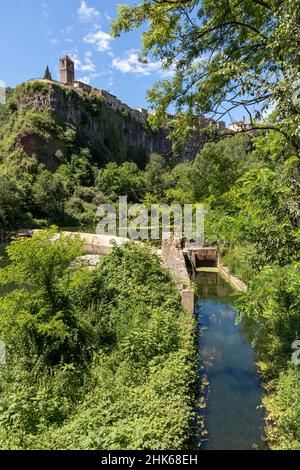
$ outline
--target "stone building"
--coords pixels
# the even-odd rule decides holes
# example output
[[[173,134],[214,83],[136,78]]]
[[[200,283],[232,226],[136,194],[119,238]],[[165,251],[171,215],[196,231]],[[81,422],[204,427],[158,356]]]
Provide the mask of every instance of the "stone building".
[[[122,103],[117,97],[111,94],[105,90],[101,89],[95,89],[94,91],[103,97],[103,98],[108,106],[115,111],[116,111],[120,110]]]
[[[80,90],[87,93],[91,93],[93,89],[92,88],[91,86],[80,81],[76,80],[74,80],[73,85],[75,89],[79,89]]]
[[[60,59],[60,82],[66,85],[72,85],[73,87],[75,76],[75,68],[74,61],[67,55]]]
[[[230,127],[230,131],[231,130],[234,132],[246,132],[254,136],[258,136],[258,134],[257,130],[253,129],[253,125],[251,123],[247,123],[244,121],[234,121]]]
[[[60,59],[60,82],[65,85],[71,87],[80,92],[89,94],[94,93],[102,97],[108,107],[114,111],[130,117],[143,126],[147,125],[149,114],[154,114],[144,109],[133,109],[106,90],[95,88],[87,84],[75,79],[75,68],[74,61],[67,55]],[[193,135],[189,142],[187,142],[186,149],[186,159],[193,159],[198,151],[200,145],[199,141],[205,141],[205,137],[202,130],[216,124],[220,131],[225,129],[225,122],[218,122],[201,116],[197,116],[197,122],[193,129]],[[170,121],[174,120],[177,117],[169,113],[166,118]]]

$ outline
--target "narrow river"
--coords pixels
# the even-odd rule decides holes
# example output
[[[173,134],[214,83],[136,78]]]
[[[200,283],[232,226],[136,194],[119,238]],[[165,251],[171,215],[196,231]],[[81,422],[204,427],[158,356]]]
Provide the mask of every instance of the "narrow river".
[[[254,360],[254,352],[247,339],[247,330],[245,325],[236,325],[237,314],[232,305],[232,289],[221,277],[218,273],[200,272],[197,276],[197,282],[199,289],[199,294],[196,311],[200,332],[200,351],[203,355],[203,365],[208,384],[206,388],[207,407],[204,411],[204,421],[208,435],[201,447],[204,450],[248,450],[262,447],[263,427],[263,412],[260,406],[263,392],[257,372]]]

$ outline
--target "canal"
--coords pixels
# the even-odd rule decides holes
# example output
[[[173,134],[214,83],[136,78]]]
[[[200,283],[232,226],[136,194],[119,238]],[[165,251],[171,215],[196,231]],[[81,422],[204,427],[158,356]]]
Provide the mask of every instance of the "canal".
[[[207,435],[202,444],[201,449],[206,450],[248,450],[263,447],[263,436],[264,418],[261,403],[263,392],[254,359],[254,352],[247,338],[247,326],[236,322],[237,314],[233,306],[233,291],[228,283],[216,272],[198,272],[197,277],[197,283],[199,291],[196,311],[200,334],[199,339],[200,352],[203,356],[202,363],[204,374],[207,378],[205,392],[207,405],[204,411],[204,421]]]
[[[216,272],[199,272],[196,279],[198,290],[198,298],[196,306],[196,313],[199,330],[199,348],[203,370],[205,388],[202,395],[206,401],[206,408],[201,408],[201,421],[204,417],[205,429],[208,435],[202,440],[201,450],[246,450],[264,447],[263,435],[264,421],[264,415],[261,406],[263,391],[255,364],[254,353],[248,338],[252,332],[251,327],[244,324],[236,324],[237,314],[233,306],[233,300],[234,292],[228,283]],[[5,251],[5,245],[0,245],[0,266],[7,264],[7,257]],[[0,288],[0,296],[12,289],[10,287]]]

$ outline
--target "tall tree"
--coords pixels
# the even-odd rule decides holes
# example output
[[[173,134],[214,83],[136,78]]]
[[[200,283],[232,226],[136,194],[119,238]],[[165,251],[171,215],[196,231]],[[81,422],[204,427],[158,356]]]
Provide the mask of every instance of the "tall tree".
[[[272,128],[281,132],[299,149],[300,103],[298,92],[300,81],[300,64],[299,60],[300,40],[300,0],[143,0],[138,5],[131,7],[124,5],[119,6],[119,16],[112,26],[114,36],[118,36],[124,31],[129,31],[146,23],[146,29],[142,36],[143,50],[141,56],[145,59],[150,54],[161,62],[163,69],[174,70],[173,76],[156,84],[149,93],[149,97],[157,111],[153,123],[163,122],[170,104],[175,103],[178,112],[188,111],[179,115],[175,121],[175,135],[186,137],[187,130],[192,127],[194,115],[205,113],[220,120],[238,107],[242,107],[256,127]],[[277,112],[272,124],[257,124],[268,108],[276,103]]]
[[[49,69],[49,66],[47,66],[45,71],[44,78],[45,80],[49,80],[52,81],[52,77],[51,73]]]

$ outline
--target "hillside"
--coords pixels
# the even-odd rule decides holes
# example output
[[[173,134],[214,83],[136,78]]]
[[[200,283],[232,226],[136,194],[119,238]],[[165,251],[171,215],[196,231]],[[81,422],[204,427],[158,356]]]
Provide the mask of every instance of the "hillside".
[[[171,151],[172,144],[166,137],[166,131],[152,132],[148,126],[144,126],[136,121],[127,113],[116,112],[109,108],[101,97],[94,93],[90,95],[79,92],[69,87],[49,81],[31,81],[18,86],[9,100],[8,105],[10,112],[0,132],[2,151],[9,152],[21,148],[30,156],[35,155],[40,163],[44,163],[48,169],[54,170],[60,165],[61,153],[66,157],[83,147],[88,147],[91,152],[93,159],[99,166],[111,161],[119,163],[129,160],[136,162],[140,167],[144,167],[151,152],[166,154]]]
[[[168,171],[168,157],[172,155],[172,143],[167,137],[167,130],[152,131],[148,125],[136,121],[129,112],[114,111],[97,93],[88,94],[51,81],[40,80],[24,83],[8,93],[6,105],[1,105],[0,112],[0,226],[2,235],[5,239],[5,232],[25,227],[39,227],[54,223],[60,226],[69,226],[94,224],[96,211],[99,204],[115,202],[119,195],[127,195],[130,202],[143,202],[148,194],[153,192],[160,198],[170,186]],[[195,141],[194,149],[198,148],[198,142]]]

